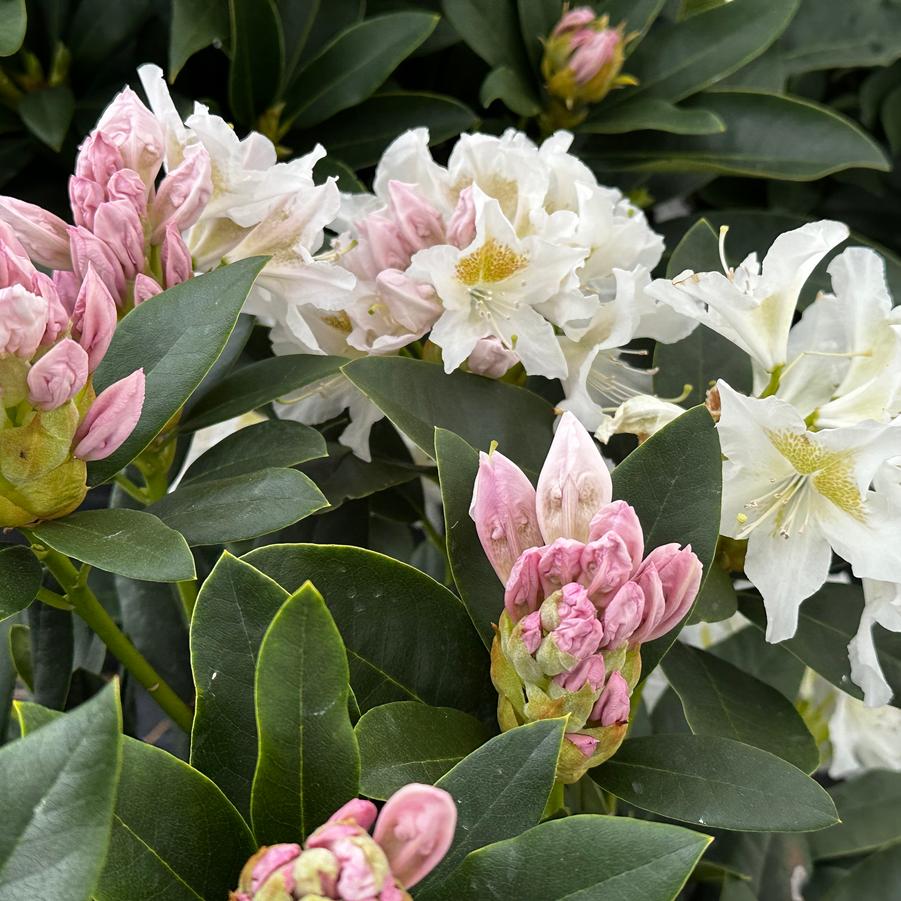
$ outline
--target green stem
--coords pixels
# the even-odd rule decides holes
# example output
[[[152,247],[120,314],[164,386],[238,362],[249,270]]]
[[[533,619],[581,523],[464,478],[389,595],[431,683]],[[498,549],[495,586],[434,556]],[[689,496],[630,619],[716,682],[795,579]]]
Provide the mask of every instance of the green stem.
[[[197,598],[198,591],[196,580],[192,580],[179,581],[176,585],[189,625],[190,624]]]
[[[114,478],[115,483],[130,497],[143,505],[147,505],[150,501],[147,490],[142,488],[137,485],[122,472],[120,472]]]
[[[772,370],[770,379],[767,385],[759,396],[761,399],[775,394],[779,387],[782,374],[785,367],[784,365],[778,365]]]
[[[65,597],[49,589],[43,587],[38,590],[36,596],[37,600],[56,608],[67,611],[71,611],[75,608],[68,602]]]
[[[169,717],[186,732],[190,734],[193,717],[192,711],[176,694],[119,628],[84,582],[83,575],[68,557],[33,540],[33,549],[66,592],[66,597],[74,609],[102,640],[106,646],[128,671],[150,694]]]

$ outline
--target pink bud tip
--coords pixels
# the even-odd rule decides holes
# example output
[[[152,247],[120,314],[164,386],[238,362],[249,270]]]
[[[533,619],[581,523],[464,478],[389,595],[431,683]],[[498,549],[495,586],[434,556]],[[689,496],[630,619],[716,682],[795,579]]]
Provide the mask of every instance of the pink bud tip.
[[[130,200],[113,200],[102,203],[95,213],[93,231],[96,237],[105,243],[117,259],[126,279],[133,279],[137,273],[143,269],[145,264],[145,241],[143,225]]]
[[[89,266],[93,266],[98,276],[104,283],[118,305],[120,306],[126,282],[122,266],[117,255],[109,245],[84,227],[69,227],[69,236],[72,258],[72,266],[78,278],[83,281],[86,277]]]
[[[191,254],[180,234],[177,225],[171,221],[165,228],[165,234],[161,249],[161,258],[167,288],[183,282],[191,278],[193,274]]]
[[[88,374],[88,356],[82,347],[71,339],[67,338],[62,340],[31,366],[27,376],[29,399],[33,406],[46,412],[60,407],[81,391],[86,383]]]
[[[159,243],[169,224],[174,224],[179,231],[184,231],[196,223],[210,199],[213,190],[210,155],[201,144],[187,148],[183,162],[165,177],[160,185],[153,203],[152,216],[154,227],[152,237],[153,243]]]
[[[578,7],[564,13],[552,32],[552,36],[556,36],[567,31],[583,28],[593,23],[596,17],[595,11],[589,7]]]
[[[352,799],[342,806],[329,818],[328,823],[351,821],[363,829],[368,831],[376,821],[378,810],[373,802],[363,799]]]
[[[165,147],[165,139],[162,125],[131,89],[127,87],[117,95],[98,121],[97,130],[114,146],[118,149],[125,167],[135,170],[147,185],[152,185],[162,163]]]
[[[398,269],[385,269],[376,276],[376,283],[379,295],[394,320],[410,332],[411,338],[421,336],[433,326],[443,311],[442,307],[432,286],[418,283]]]
[[[627,582],[615,595],[603,610],[602,619],[604,630],[604,638],[603,645],[605,649],[614,650],[626,644],[633,635],[641,622],[644,605],[644,592],[635,582]]]
[[[476,234],[476,210],[473,195],[472,186],[468,186],[460,192],[457,204],[447,224],[447,242],[459,248],[463,249],[474,241]]]
[[[382,213],[372,213],[355,224],[360,237],[358,251],[369,258],[369,277],[374,278],[379,271],[386,269],[406,270],[410,263],[411,251],[403,236],[399,227],[393,219]]]
[[[540,562],[544,548],[534,547],[525,550],[515,562],[505,585],[505,608],[514,622],[520,620],[523,616],[536,610],[546,595],[540,573]]]
[[[591,757],[595,752],[598,744],[598,740],[590,736],[578,733],[566,733],[565,738],[570,742],[587,758]]]
[[[529,654],[534,654],[538,649],[541,643],[543,636],[540,611],[536,610],[523,618],[519,624],[520,635],[524,645]]]
[[[297,859],[301,853],[301,847],[296,844],[285,843],[269,846],[259,858],[253,868],[251,879],[251,887],[254,892],[258,891],[275,872]]]
[[[60,297],[53,279],[49,276],[41,272],[35,271],[32,280],[32,292],[47,300],[47,320],[44,333],[41,340],[41,346],[49,346],[55,343],[58,339],[69,326],[69,312]]]
[[[48,304],[45,298],[35,294],[20,285],[16,284],[8,287],[0,288],[0,354],[12,354],[25,359],[30,359],[39,346],[45,331],[48,319]]]
[[[478,339],[473,350],[467,360],[467,365],[471,372],[490,378],[497,379],[506,374],[508,370],[519,362],[519,357],[514,351],[510,350],[495,336]]]
[[[73,454],[76,458],[88,461],[103,459],[118,449],[131,433],[139,420],[144,401],[145,379],[143,368],[111,385],[98,395],[80,424],[76,433]]]
[[[139,272],[135,279],[133,293],[135,306],[162,292],[161,286],[151,277]]]
[[[105,191],[100,184],[89,178],[75,175],[69,179],[69,197],[74,221],[78,225],[93,231],[95,214],[98,208],[106,199]]]
[[[414,886],[436,866],[448,851],[453,840],[456,825],[457,813],[453,798],[446,791],[427,785],[413,783],[403,787],[388,799],[378,818],[373,836],[386,854],[393,874],[406,889]]]
[[[600,722],[603,727],[628,722],[630,711],[630,693],[628,683],[618,670],[610,675],[604,688],[590,715],[590,721]]]
[[[613,58],[617,46],[622,38],[620,32],[615,29],[605,29],[601,31],[592,30],[575,34],[572,39],[573,53],[569,60],[569,66],[577,83],[586,84]]]
[[[15,284],[19,284],[27,288],[31,286],[34,277],[37,272],[22,245],[11,228],[0,219],[0,285],[5,287]]]
[[[605,505],[592,517],[589,527],[589,541],[596,541],[609,532],[614,532],[623,540],[628,550],[634,570],[640,565],[644,552],[644,542],[642,526],[633,507],[623,500],[615,500]]]
[[[602,655],[597,654],[588,657],[578,663],[571,671],[557,675],[553,680],[557,685],[567,691],[577,692],[587,683],[593,691],[597,691],[602,687],[605,677],[605,662]]]
[[[702,574],[702,565],[689,546],[681,548],[676,544],[667,544],[652,550],[640,567],[636,580],[641,582],[643,573],[652,569],[660,582],[664,604],[661,616],[647,631],[642,637],[642,641],[652,640],[669,632],[688,612],[699,590]]]
[[[581,558],[581,583],[585,584],[594,603],[599,606],[603,606],[613,592],[620,588],[629,578],[633,569],[629,551],[623,538],[616,532],[607,532],[601,538],[591,541],[584,547]]]
[[[584,587],[576,583],[572,583],[563,587],[557,606],[558,623],[551,634],[558,649],[580,660],[592,655],[597,651],[603,636],[603,627],[597,616],[597,612]]]
[[[88,270],[77,297],[72,316],[72,330],[81,345],[87,352],[91,372],[97,367],[108,349],[117,325],[117,312],[115,303],[107,288],[97,275],[92,265],[88,265]]]
[[[60,218],[38,206],[10,197],[0,196],[0,219],[8,224],[16,234],[32,261],[49,269],[70,269],[71,265],[66,223]]]
[[[388,190],[392,211],[401,235],[411,252],[417,251],[444,242],[444,225],[440,213],[418,193],[414,185],[391,179],[388,183]]]
[[[88,179],[98,184],[101,188],[106,186],[109,180],[114,173],[123,168],[124,164],[117,146],[102,133],[95,131],[85,139],[80,148],[76,162],[76,176]]]

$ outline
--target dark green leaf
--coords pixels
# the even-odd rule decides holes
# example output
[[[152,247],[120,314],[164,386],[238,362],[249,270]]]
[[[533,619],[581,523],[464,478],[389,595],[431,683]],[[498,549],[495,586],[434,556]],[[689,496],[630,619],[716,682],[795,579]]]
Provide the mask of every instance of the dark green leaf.
[[[563,739],[564,720],[543,720],[516,728],[494,738],[463,759],[436,784],[452,794],[457,805],[458,819],[454,842],[442,862],[424,880],[416,896],[422,900],[443,897],[440,884],[459,867],[469,853],[488,844],[516,836],[539,822],[554,783],[558,757]]]
[[[285,83],[289,82],[305,48],[317,15],[321,12],[321,0],[277,0],[284,42],[285,54]]]
[[[352,167],[330,155],[319,160],[314,167],[314,179],[318,185],[330,177],[334,177],[337,181],[339,190],[346,193],[365,193],[368,189],[357,177]]]
[[[639,97],[632,101],[606,110],[602,106],[598,113],[589,117],[579,128],[580,133],[616,134],[645,129],[680,134],[705,134],[720,133],[725,130],[725,124],[719,116],[702,108],[683,108],[663,99],[650,97]]]
[[[901,843],[896,843],[868,857],[850,870],[845,877],[837,881],[824,897],[823,901],[860,901],[887,898],[886,891],[894,892],[901,883]]]
[[[490,647],[494,634],[493,624],[497,623],[504,606],[504,588],[483,550],[469,512],[478,465],[478,455],[474,449],[452,432],[440,428],[435,430],[435,447],[442,498],[448,554],[452,574],[459,593],[486,647]]]
[[[464,757],[478,748],[488,739],[485,726],[473,717],[452,708],[430,706],[414,701],[401,701],[378,706],[367,711],[355,726],[361,761],[361,794],[383,801],[404,785],[412,782],[433,784]]]
[[[225,40],[229,34],[229,12],[227,0],[173,0],[169,52],[168,76],[170,81],[174,81],[182,67],[192,55],[208,46],[217,40]]]
[[[291,72],[317,54],[341,32],[364,17],[366,0],[329,0],[325,2],[314,0],[316,6],[315,15],[310,27],[309,33],[299,56],[291,68]],[[284,7],[290,5],[295,7],[308,4],[308,0],[278,0],[283,9],[283,22],[285,17]]]
[[[814,869],[807,846],[807,835],[798,833],[753,833],[726,832],[718,834],[704,861],[717,866],[739,878],[751,894],[738,892],[730,885],[730,892],[720,901],[794,901],[793,894],[797,897],[797,890],[793,891],[793,879],[798,880],[799,872],[809,874]],[[805,899],[808,899],[809,881],[802,889]]]
[[[63,710],[68,696],[73,666],[74,649],[73,638],[73,618],[71,613],[42,604],[35,604],[28,610],[29,636],[31,647],[30,659],[32,672],[32,695],[36,702],[50,708]]]
[[[0,747],[7,741],[9,719],[12,708],[12,703],[17,681],[17,674],[12,658],[9,639],[11,627],[15,625],[8,621],[0,621]]]
[[[370,97],[387,79],[399,63],[421,44],[435,28],[439,17],[428,13],[416,12],[398,12],[365,20],[351,26],[340,34],[315,57],[300,70],[284,96],[283,122],[302,128],[308,128]]]
[[[19,103],[18,111],[27,128],[40,140],[56,152],[60,151],[74,113],[75,100],[70,87],[60,85],[27,93]]]
[[[713,421],[705,407],[698,406],[682,415],[642,444],[615,468],[613,475],[613,497],[624,499],[634,507],[643,526],[646,551],[670,542],[691,546],[707,572],[712,563],[719,531],[721,496],[721,458],[718,438]],[[650,673],[670,646],[688,617],[667,634],[642,646],[642,665],[643,677]]]
[[[613,759],[590,772],[599,785],[631,804],[669,818],[710,827],[751,832],[755,831],[802,832],[829,827],[837,821],[834,805],[825,790],[801,771],[772,754],[727,738],[696,735],[657,735],[626,740]]]
[[[521,35],[532,69],[537,71],[544,51],[543,41],[550,33],[561,17],[562,10],[560,0],[517,0],[517,9]]]
[[[34,677],[31,652],[30,631],[29,626],[19,623],[15,623],[10,626],[7,637],[9,657],[18,676],[29,690],[33,692],[34,684]]]
[[[0,0],[0,57],[7,57],[17,52],[20,48],[24,40],[27,24],[27,14],[25,0]]]
[[[308,579],[315,580],[344,639],[350,666],[352,687],[362,712],[388,701],[417,700],[436,706],[448,706],[477,713],[494,693],[487,681],[489,660],[461,603],[451,592],[417,569],[361,548],[299,544],[269,546],[251,552],[244,559],[292,593]]]
[[[27,608],[33,600],[41,586],[43,575],[42,567],[28,547],[14,546],[0,550],[0,620],[3,620]]]
[[[501,451],[534,475],[540,470],[552,438],[553,408],[545,401],[528,390],[458,370],[448,375],[439,364],[399,357],[370,357],[352,362],[344,367],[347,377],[385,413],[395,426],[430,456],[434,458],[434,431],[437,426],[452,431],[478,450],[487,450],[492,440],[497,442]]]
[[[709,568],[690,618],[686,624],[694,624],[698,622],[720,622],[729,618],[737,612],[737,596],[730,574],[714,563]]]
[[[35,733],[0,748],[0,809],[4,810],[0,832],[0,901],[46,898],[56,901],[86,901],[94,892],[110,840],[117,783],[122,760],[121,717],[116,686],[110,685],[93,699]]]
[[[593,5],[599,14],[608,14],[613,25],[624,23],[624,31],[628,33],[637,33],[638,37],[631,47],[635,48],[657,18],[665,4],[665,0],[599,0]]]
[[[229,100],[232,111],[238,120],[248,125],[253,124],[275,98],[279,90],[283,73],[285,50],[279,15],[275,0],[229,0],[229,11],[232,41],[231,64],[229,78]]]
[[[299,401],[321,387],[324,380],[331,378],[341,380],[340,367],[348,361],[344,357],[295,354],[268,358],[237,369],[218,384],[194,407],[186,420],[179,425],[181,431],[192,431],[218,423],[258,408],[278,399],[289,398],[293,401]]]
[[[323,599],[311,583],[307,583],[285,601],[262,638],[257,664],[255,688],[257,719],[259,727],[259,755],[252,788],[251,805],[254,832],[259,843],[275,843],[289,837],[300,842],[331,815],[337,807],[359,794],[360,756],[348,712],[348,664],[341,638]]]
[[[428,896],[429,901],[455,901],[460,898],[514,898],[518,901],[563,901],[567,899],[615,899],[619,901],[650,901],[676,898],[710,841],[708,836],[676,826],[618,817],[579,815],[545,822],[514,838],[488,846],[469,854],[456,874]]]
[[[256,765],[258,737],[254,699],[254,679],[260,643],[271,621],[289,594],[267,576],[225,552],[205,581],[198,595],[191,626],[191,657],[197,696],[191,742],[191,764],[214,780],[245,817],[249,819],[251,786]]]
[[[726,737],[770,752],[810,774],[819,764],[819,753],[816,743],[793,704],[775,689],[707,652],[676,641],[661,662],[667,679],[681,699],[687,720],[694,734]]]
[[[154,6],[149,0],[131,0],[125,3],[110,3],[106,0],[81,0],[74,10],[66,38],[66,43],[79,67],[84,66],[83,71],[91,71],[91,67],[108,65],[111,57],[136,38],[152,14]]]
[[[193,559],[184,538],[149,512],[123,509],[77,511],[64,518],[39,524],[31,531],[45,544],[58,551],[95,567],[131,578],[149,581],[174,582],[193,578],[195,574]]]
[[[326,446],[322,435],[314,429],[296,422],[284,420],[271,420],[247,426],[228,436],[204,453],[191,464],[181,481],[182,485],[250,474],[260,469],[274,467],[291,467],[326,455]]]
[[[475,0],[443,0],[443,10],[450,23],[472,50],[485,60],[492,68],[506,65],[523,74],[528,71],[522,37],[517,24],[516,0],[493,0],[489,4]]]
[[[492,70],[483,82],[480,92],[480,101],[483,107],[488,107],[494,100],[499,99],[511,110],[518,115],[529,117],[535,116],[542,110],[532,85],[510,66],[504,65]]]
[[[146,378],[145,400],[140,420],[129,438],[110,457],[89,466],[90,484],[96,485],[110,478],[146,447],[177,412],[211,367],[223,349],[253,282],[265,261],[257,257],[240,261],[180,284],[142,303],[120,322],[105,357],[94,374],[94,386],[98,393],[114,382],[143,367]]]
[[[792,702],[796,699],[805,668],[799,660],[782,647],[766,642],[762,633],[749,625],[707,649],[711,653],[775,688]]]

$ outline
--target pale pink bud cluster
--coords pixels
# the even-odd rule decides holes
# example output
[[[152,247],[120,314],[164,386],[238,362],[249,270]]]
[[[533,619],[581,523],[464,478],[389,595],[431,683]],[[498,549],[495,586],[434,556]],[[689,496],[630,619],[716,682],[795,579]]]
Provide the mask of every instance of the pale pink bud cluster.
[[[456,807],[449,793],[429,785],[410,784],[397,791],[379,812],[372,802],[360,799],[348,802],[308,838],[305,845],[283,844],[263,848],[248,862],[241,874],[238,889],[230,895],[232,901],[289,901],[312,897],[348,901],[409,901],[407,889],[415,885],[439,863],[451,845],[456,825]]]

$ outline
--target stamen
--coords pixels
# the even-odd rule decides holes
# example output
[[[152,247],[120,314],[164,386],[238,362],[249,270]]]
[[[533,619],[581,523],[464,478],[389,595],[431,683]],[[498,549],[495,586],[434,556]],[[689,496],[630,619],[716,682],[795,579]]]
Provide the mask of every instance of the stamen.
[[[725,239],[729,229],[729,225],[721,225],[719,232],[719,253],[721,264],[726,275],[731,279],[734,274],[734,270],[727,263],[725,252]]]

